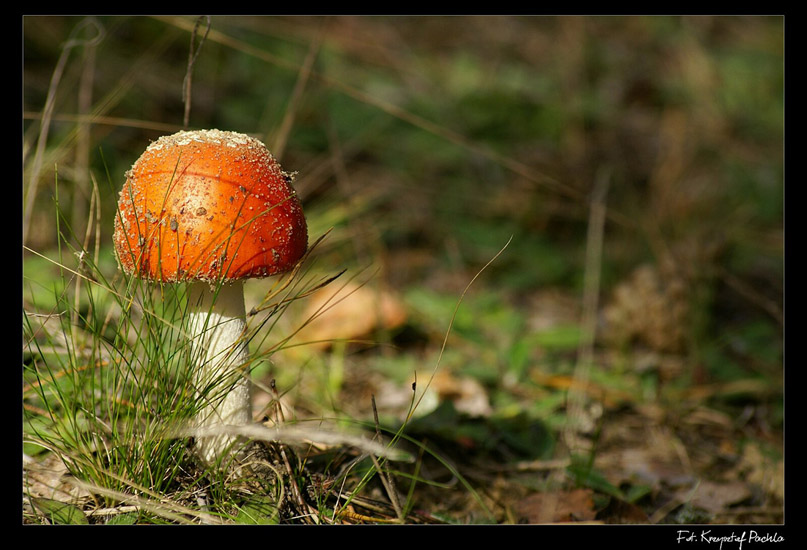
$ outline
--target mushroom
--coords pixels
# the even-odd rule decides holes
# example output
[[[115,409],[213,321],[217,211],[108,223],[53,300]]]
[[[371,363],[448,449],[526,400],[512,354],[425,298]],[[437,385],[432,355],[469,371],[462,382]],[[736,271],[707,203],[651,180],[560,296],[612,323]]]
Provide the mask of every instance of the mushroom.
[[[208,465],[225,456],[238,438],[216,429],[228,425],[243,426],[252,422],[251,387],[245,370],[248,357],[243,282],[246,278],[270,276],[291,270],[308,249],[307,225],[299,199],[292,188],[290,175],[285,173],[262,142],[243,134],[217,130],[179,131],[151,143],[130,170],[120,194],[114,230],[114,243],[119,265],[126,273],[151,281],[189,284],[186,329],[191,340],[195,365],[194,380],[197,396],[205,401],[193,423],[202,431],[213,428],[217,435],[196,437],[196,452]]]

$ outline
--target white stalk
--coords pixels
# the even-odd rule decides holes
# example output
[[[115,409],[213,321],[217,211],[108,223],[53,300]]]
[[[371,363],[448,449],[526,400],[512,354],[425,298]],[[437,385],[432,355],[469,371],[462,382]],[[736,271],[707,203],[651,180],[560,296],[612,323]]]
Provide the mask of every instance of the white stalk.
[[[192,339],[192,357],[198,362],[194,380],[198,398],[205,401],[195,420],[195,425],[200,431],[225,426],[244,426],[252,423],[251,388],[247,372],[249,356],[248,347],[245,339],[246,327],[243,283],[224,284],[212,289],[210,284],[201,281],[190,283],[188,297],[188,323],[187,328]],[[233,444],[237,444],[239,436],[224,434],[196,438],[196,451],[206,463],[213,463],[224,455]]]

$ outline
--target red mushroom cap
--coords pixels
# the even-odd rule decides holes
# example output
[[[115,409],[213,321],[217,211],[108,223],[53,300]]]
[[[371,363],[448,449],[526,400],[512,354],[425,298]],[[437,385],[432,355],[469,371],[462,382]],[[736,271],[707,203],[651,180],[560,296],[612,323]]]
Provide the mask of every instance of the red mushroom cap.
[[[120,193],[114,233],[114,242],[119,262],[124,271],[146,279],[167,282],[194,280],[214,281],[267,276],[291,270],[307,249],[307,226],[299,200],[290,184],[290,180],[262,142],[243,134],[216,130],[180,131],[154,141],[134,164]]]

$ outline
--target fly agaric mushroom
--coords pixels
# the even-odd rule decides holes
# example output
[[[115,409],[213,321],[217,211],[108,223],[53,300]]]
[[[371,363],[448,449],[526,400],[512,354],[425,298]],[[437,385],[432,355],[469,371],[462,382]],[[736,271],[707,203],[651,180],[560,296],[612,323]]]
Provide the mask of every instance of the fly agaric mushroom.
[[[188,331],[198,363],[195,374],[196,392],[205,402],[195,422],[202,429],[230,425],[243,426],[252,422],[251,386],[244,371],[248,359],[243,282],[245,278],[269,276],[291,270],[307,250],[307,226],[299,200],[290,184],[291,180],[261,142],[244,134],[216,130],[184,131],[154,141],[131,168],[120,194],[114,232],[114,242],[119,264],[126,273],[152,281],[169,283],[188,282]],[[209,464],[222,457],[238,437],[220,434],[197,438],[197,453]],[[222,395],[213,388],[230,388]]]

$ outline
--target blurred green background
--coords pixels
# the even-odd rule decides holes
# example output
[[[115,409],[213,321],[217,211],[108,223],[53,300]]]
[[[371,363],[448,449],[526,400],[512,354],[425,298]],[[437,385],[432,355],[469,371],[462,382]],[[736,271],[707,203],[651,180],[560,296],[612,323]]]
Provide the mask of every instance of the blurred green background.
[[[246,132],[263,140],[291,173],[308,217],[312,239],[334,228],[315,256],[317,270],[367,272],[402,303],[406,320],[371,336],[393,344],[350,355],[346,373],[330,371],[328,395],[347,410],[345,398],[371,372],[409,382],[416,367],[430,370],[460,294],[476,273],[510,240],[504,252],[475,283],[458,312],[443,363],[446,370],[480,383],[493,411],[537,416],[550,425],[563,408],[561,376],[571,374],[580,345],[591,196],[602,185],[607,217],[602,231],[595,369],[591,377],[618,398],[606,404],[652,402],[690,398],[732,413],[753,407],[758,430],[780,449],[783,316],[783,243],[784,19],[780,17],[214,17],[193,67],[189,126]],[[57,246],[55,197],[67,225],[60,227],[68,240],[93,252],[97,235],[99,267],[111,276],[117,269],[111,247],[112,221],[124,173],[153,139],[183,129],[183,90],[195,17],[36,17],[23,17],[23,164],[24,308],[44,307],[33,297],[51,268],[30,249],[52,258]],[[736,393],[709,385],[745,383]],[[91,202],[94,181],[100,202]]]

